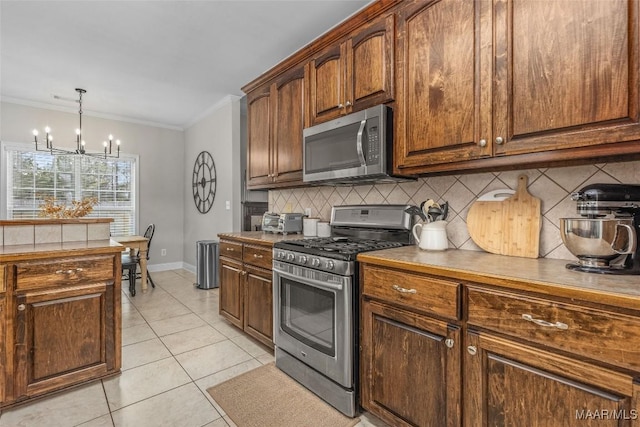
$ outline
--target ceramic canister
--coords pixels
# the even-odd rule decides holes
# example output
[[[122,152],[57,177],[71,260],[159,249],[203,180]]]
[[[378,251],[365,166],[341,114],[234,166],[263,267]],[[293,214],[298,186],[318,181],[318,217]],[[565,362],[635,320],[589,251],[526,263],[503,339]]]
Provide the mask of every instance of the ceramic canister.
[[[319,218],[303,218],[303,235],[306,237],[313,237],[317,235],[317,225],[319,221]]]
[[[331,231],[330,224],[327,222],[318,222],[317,225],[317,233],[318,237],[330,237],[331,235]]]

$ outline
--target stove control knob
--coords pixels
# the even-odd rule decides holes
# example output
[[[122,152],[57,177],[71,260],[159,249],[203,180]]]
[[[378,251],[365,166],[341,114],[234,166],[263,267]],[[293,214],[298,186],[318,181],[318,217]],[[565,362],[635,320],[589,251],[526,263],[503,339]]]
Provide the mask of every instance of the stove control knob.
[[[298,257],[298,262],[302,264],[306,264],[308,259],[307,258],[306,256],[302,255]]]
[[[314,267],[316,267],[320,266],[320,259],[316,258],[313,258],[311,261],[311,265]]]
[[[330,260],[328,262],[327,260],[326,267],[327,269],[332,270],[334,267],[334,262]]]
[[[294,261],[295,259],[295,255],[292,253],[287,253],[286,256],[287,261]]]

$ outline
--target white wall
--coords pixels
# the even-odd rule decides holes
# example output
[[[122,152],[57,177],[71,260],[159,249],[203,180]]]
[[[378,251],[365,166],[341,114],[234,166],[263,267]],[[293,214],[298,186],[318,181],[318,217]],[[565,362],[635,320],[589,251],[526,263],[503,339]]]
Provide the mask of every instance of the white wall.
[[[239,215],[235,214],[240,209],[241,183],[240,160],[240,98],[229,96],[209,113],[184,131],[185,147],[183,184],[184,198],[184,230],[183,249],[185,268],[195,271],[196,259],[196,242],[200,240],[218,240],[217,233],[240,230]],[[215,199],[212,207],[208,213],[202,214],[198,211],[193,200],[192,185],[192,176],[195,159],[201,151],[208,151],[212,156],[216,165],[217,183]],[[230,210],[225,209],[227,200],[230,205]]]
[[[122,141],[121,152],[139,155],[139,225],[138,233],[142,234],[149,223],[156,223],[156,232],[153,239],[150,255],[150,266],[156,265],[156,269],[162,269],[161,264],[172,264],[175,268],[183,261],[183,210],[184,154],[184,133],[180,131],[92,117],[83,114],[83,129],[88,151],[101,151],[102,142],[110,133]],[[75,130],[78,126],[78,114],[43,109],[8,103],[1,103],[0,139],[4,141],[32,144],[32,131],[35,127],[41,130],[47,125],[51,127],[55,144],[69,148],[75,148]],[[161,257],[162,248],[167,250],[166,256]]]

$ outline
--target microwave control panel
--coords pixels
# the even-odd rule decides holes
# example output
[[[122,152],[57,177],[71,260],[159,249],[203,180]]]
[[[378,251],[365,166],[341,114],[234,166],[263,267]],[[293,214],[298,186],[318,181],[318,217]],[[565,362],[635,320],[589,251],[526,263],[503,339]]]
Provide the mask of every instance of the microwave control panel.
[[[368,123],[367,130],[367,137],[366,160],[366,164],[371,165],[380,164],[380,148],[379,127],[376,119],[376,123]]]

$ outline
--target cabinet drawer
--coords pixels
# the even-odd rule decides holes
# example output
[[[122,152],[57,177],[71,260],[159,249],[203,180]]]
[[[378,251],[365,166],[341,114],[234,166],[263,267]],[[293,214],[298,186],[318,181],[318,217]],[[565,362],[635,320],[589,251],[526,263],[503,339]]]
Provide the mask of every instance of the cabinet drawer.
[[[231,258],[239,260],[242,260],[243,256],[243,247],[242,243],[238,243],[229,241],[221,240],[220,243],[220,256]]]
[[[460,283],[399,271],[366,266],[362,269],[363,291],[364,295],[400,305],[413,309],[455,319],[460,319],[459,301]]]
[[[533,342],[618,366],[636,370],[640,369],[640,319],[631,316],[543,299],[473,287],[468,288],[468,324],[489,329]]]
[[[42,288],[104,280],[114,280],[114,256],[93,256],[91,257],[69,258],[25,262],[16,264],[16,289],[20,290]]]
[[[243,260],[245,263],[271,270],[272,268],[272,249],[269,247],[249,245],[245,244],[243,252]]]

